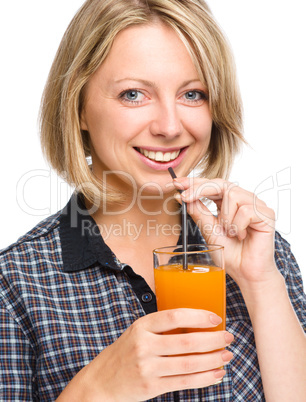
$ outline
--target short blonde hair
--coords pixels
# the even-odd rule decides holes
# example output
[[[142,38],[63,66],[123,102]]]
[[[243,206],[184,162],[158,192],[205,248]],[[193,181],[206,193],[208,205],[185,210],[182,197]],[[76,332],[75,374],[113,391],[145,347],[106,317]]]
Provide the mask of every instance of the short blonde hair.
[[[95,177],[86,159],[90,154],[89,134],[80,129],[80,116],[84,103],[84,88],[86,84],[107,56],[117,34],[125,28],[139,24],[147,24],[157,20],[173,28],[188,49],[199,75],[200,80],[208,87],[209,101],[213,122],[212,134],[209,147],[203,159],[196,168],[200,176],[209,178],[220,177],[227,178],[235,155],[243,141],[242,126],[242,108],[232,53],[225,37],[212,15],[206,3],[202,0],[87,0],[74,17],[64,35],[53,63],[42,98],[40,121],[42,148],[48,160],[54,169],[72,185],[82,192],[89,201],[94,202],[99,194],[109,202],[122,201],[122,195],[108,188]]]

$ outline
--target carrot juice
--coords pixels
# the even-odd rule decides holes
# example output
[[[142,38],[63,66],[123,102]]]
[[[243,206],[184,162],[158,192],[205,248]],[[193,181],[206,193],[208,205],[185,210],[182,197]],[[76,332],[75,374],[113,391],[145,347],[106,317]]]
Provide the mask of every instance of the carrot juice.
[[[225,330],[226,318],[225,270],[221,267],[197,264],[188,264],[188,269],[183,269],[183,264],[175,263],[168,265],[161,265],[154,268],[155,285],[158,310],[162,310],[178,308],[193,308],[207,310],[213,312],[222,318],[222,323],[214,328],[197,329],[203,331],[212,331]],[[192,332],[196,329],[181,329],[170,332],[173,333]]]

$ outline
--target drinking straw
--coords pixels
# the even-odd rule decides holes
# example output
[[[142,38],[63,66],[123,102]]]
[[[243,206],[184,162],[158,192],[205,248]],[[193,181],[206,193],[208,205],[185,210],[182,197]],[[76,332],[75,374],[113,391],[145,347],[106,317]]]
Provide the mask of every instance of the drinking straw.
[[[188,240],[187,213],[187,207],[186,203],[182,200],[182,236],[183,256],[183,269],[186,270],[188,269],[187,248]],[[169,167],[168,170],[172,178],[174,179],[177,177],[172,167]],[[180,194],[184,190],[178,190]]]

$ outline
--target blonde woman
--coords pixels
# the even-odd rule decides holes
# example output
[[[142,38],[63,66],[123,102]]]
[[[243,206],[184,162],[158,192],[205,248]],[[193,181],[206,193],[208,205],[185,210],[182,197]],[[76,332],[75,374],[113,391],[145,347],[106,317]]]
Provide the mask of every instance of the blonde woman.
[[[241,107],[233,62],[228,45],[203,0],[92,0],[84,3],[65,33],[52,67],[43,97],[41,113],[41,134],[43,149],[51,164],[76,190],[66,208],[41,223],[17,242],[1,252],[1,331],[1,400],[116,401],[142,401],[152,399],[159,401],[302,401],[305,395],[305,339],[302,327],[304,296],[298,268],[287,243],[274,231],[274,212],[250,193],[228,182],[227,178],[236,152],[243,141]],[[227,331],[204,332],[220,323],[220,317],[208,311],[185,309],[157,312],[152,269],[152,249],[180,242],[180,199],[188,204],[191,228],[189,242],[224,244],[227,275]],[[180,327],[203,328],[203,332],[169,335],[162,333]],[[213,216],[202,202],[203,198],[214,200],[218,207],[218,216]],[[174,167],[179,179],[171,181],[167,168]],[[196,179],[186,177],[194,170],[199,173]],[[177,189],[184,190],[180,197]]]

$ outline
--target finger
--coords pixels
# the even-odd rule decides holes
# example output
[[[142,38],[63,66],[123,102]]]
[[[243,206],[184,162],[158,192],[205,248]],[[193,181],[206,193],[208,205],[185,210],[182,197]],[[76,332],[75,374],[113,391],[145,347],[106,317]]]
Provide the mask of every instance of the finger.
[[[183,189],[186,189],[193,185],[193,184],[197,182],[198,179],[194,177],[178,177],[173,180],[173,184],[176,186],[178,186]],[[204,180],[206,179],[202,179],[200,180]]]
[[[202,354],[184,355],[172,357],[162,357],[156,360],[156,365],[159,367],[156,367],[159,376],[165,376],[180,375],[196,373],[202,372],[219,368],[229,363],[233,356],[231,352],[227,350],[217,351],[215,352]]]
[[[215,314],[208,311],[198,309],[178,308],[180,309],[165,310],[145,316],[134,322],[133,326],[140,326],[148,331],[156,334],[166,332],[178,328],[212,328],[218,325],[222,322],[222,319]]]
[[[219,369],[220,370],[215,370],[197,373],[184,375],[174,376],[167,376],[160,379],[161,386],[166,392],[170,392],[188,389],[193,389],[202,388],[218,383],[223,378],[227,371]]]
[[[274,231],[274,215],[273,210],[267,207],[263,207],[259,210],[255,211],[253,205],[242,205],[238,210],[233,220],[232,226],[235,226],[236,230],[237,237],[241,240],[245,239],[247,232],[247,228],[249,227],[261,232],[265,232],[270,233]]]
[[[182,197],[183,201],[187,202],[191,202],[195,201],[205,197],[211,200],[215,201],[223,198],[223,194],[228,183],[221,179],[210,180],[206,179],[191,179],[187,180],[175,179],[174,184],[176,188],[180,190],[184,190],[182,193]]]
[[[202,201],[198,200],[191,203],[186,203],[187,207],[187,211],[194,221],[198,227],[202,234],[205,240],[209,244],[214,244],[218,243],[223,244],[223,242],[219,239],[226,234],[225,233],[217,218]],[[178,202],[182,204],[181,196],[176,193],[175,197]]]
[[[237,236],[239,228],[237,228],[234,222],[235,217],[240,208],[246,205],[250,205],[254,209],[266,208],[266,204],[261,200],[257,198],[254,194],[239,187],[234,183],[227,182],[221,179],[210,180],[196,179],[192,184],[184,179],[182,182],[186,188],[187,184],[191,186],[181,194],[181,199],[187,203],[188,212],[193,218],[200,219],[207,227],[210,225],[221,224],[227,234],[231,236]],[[198,200],[204,197],[213,200],[217,203],[219,211],[218,220],[213,216],[205,205]],[[243,238],[247,235],[244,227],[239,234]],[[208,235],[207,230],[201,230],[204,236]]]
[[[250,205],[254,206],[255,202],[259,205],[265,206],[265,203],[257,198],[254,194],[241,188],[234,184],[229,185],[224,193],[223,198],[221,205],[219,217],[220,217],[220,221],[227,232],[228,232],[233,222],[235,216],[240,207],[244,205]]]
[[[224,348],[229,345],[234,339],[233,335],[226,331],[204,332],[205,330],[202,332],[194,332],[182,334],[166,335],[156,335],[152,340],[156,353],[161,356],[166,355],[168,356],[173,355],[185,354],[204,353],[213,351]]]
[[[231,227],[233,219],[236,214],[240,204],[243,203],[248,203],[252,201],[249,198],[248,194],[245,193],[237,195],[237,191],[234,184],[228,187],[224,192],[223,197],[220,208],[219,217],[220,221],[224,228],[227,234],[229,232],[229,228]]]
[[[213,214],[203,202],[199,200],[191,203],[187,203],[187,211],[194,221],[198,227],[202,234],[205,240],[209,244],[213,244],[218,243],[223,244],[221,237],[224,236],[223,230],[219,223],[218,218],[215,216]]]
[[[198,223],[202,221],[203,224],[214,225],[218,223],[217,219],[209,209],[202,201],[198,200],[196,200],[196,201],[188,203],[186,203],[187,207],[187,211],[190,216],[192,216],[193,220]]]

